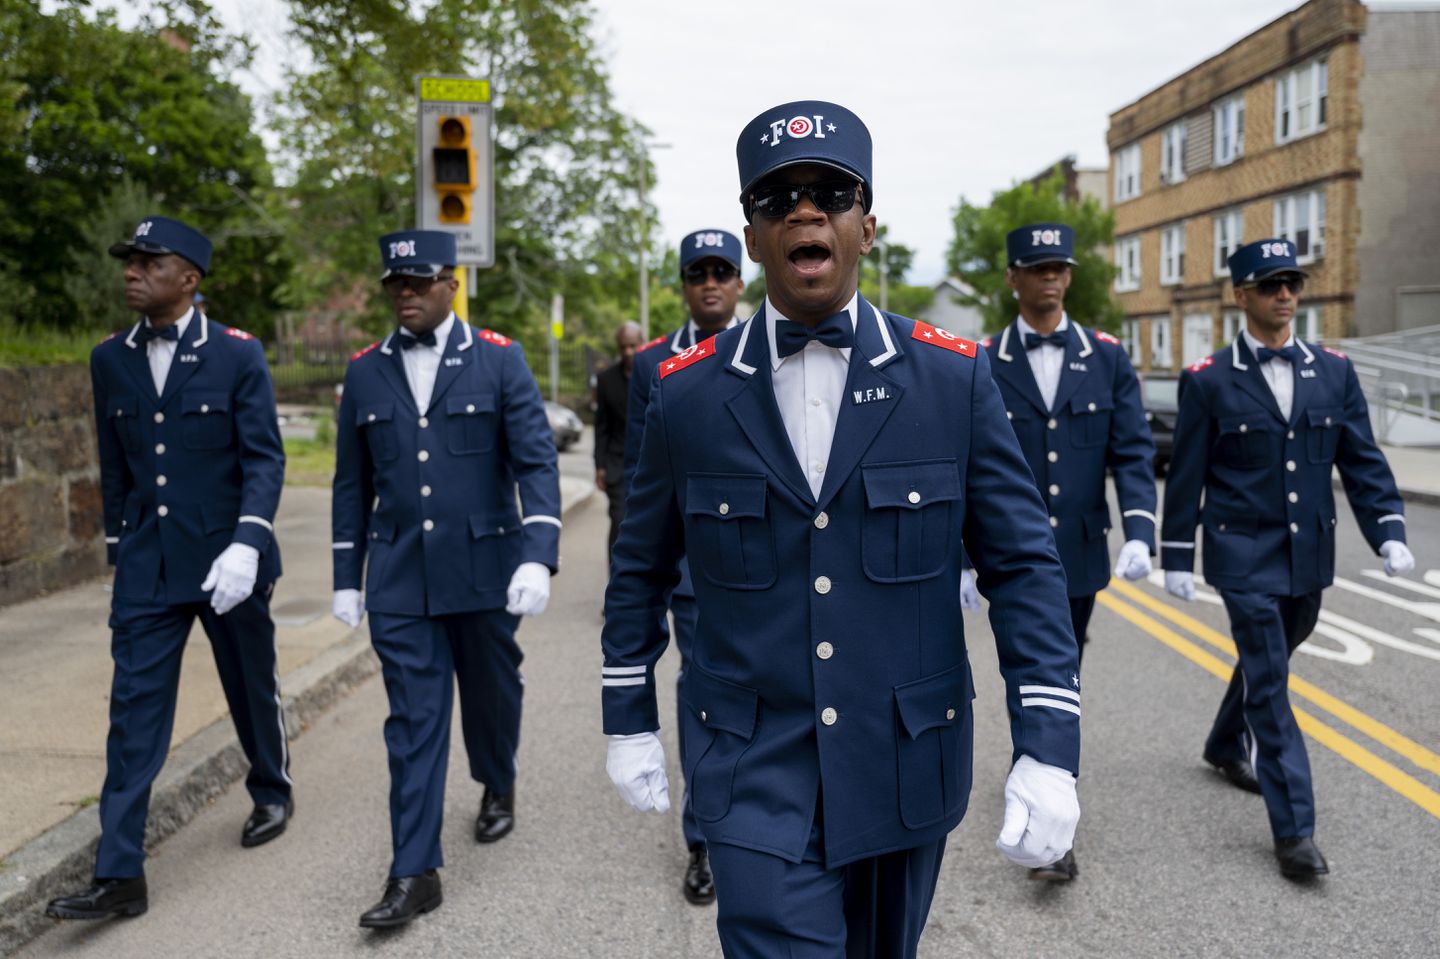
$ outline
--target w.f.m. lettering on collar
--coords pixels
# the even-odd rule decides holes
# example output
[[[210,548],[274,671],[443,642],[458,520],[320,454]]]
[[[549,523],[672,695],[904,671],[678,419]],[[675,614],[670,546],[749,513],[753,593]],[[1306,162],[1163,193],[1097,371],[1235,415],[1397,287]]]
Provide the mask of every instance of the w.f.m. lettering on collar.
[[[858,405],[867,403],[892,399],[894,394],[886,387],[875,387],[861,390],[852,390],[852,401],[854,405]]]

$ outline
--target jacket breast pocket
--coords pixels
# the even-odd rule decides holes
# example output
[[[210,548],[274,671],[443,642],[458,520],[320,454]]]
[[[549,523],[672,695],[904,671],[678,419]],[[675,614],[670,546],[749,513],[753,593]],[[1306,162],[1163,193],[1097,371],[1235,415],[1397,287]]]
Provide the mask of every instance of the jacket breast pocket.
[[[1072,399],[1070,405],[1071,426],[1070,439],[1072,446],[1079,448],[1099,446],[1107,442],[1114,408],[1113,396],[1107,394],[1098,396],[1079,396]]]
[[[495,398],[493,394],[471,394],[446,397],[447,446],[450,452],[456,454],[474,454],[488,452],[494,448],[498,424],[495,409]]]
[[[1342,426],[1342,410],[1337,407],[1310,408],[1306,411],[1307,423],[1307,451],[1309,461],[1313,464],[1332,464],[1337,454],[1339,438]]]
[[[713,821],[723,818],[730,809],[735,768],[753,740],[758,720],[758,692],[714,676],[692,663],[685,670],[680,696],[685,708],[686,764],[685,777],[694,814],[702,821]]]
[[[232,418],[230,412],[230,397],[226,392],[192,390],[181,393],[182,427],[182,438],[186,448],[196,450],[225,448],[232,443]]]
[[[357,410],[356,425],[364,439],[372,460],[377,463],[394,460],[399,454],[398,437],[393,419],[394,405],[390,403],[362,406]]]
[[[893,688],[897,712],[896,739],[898,784],[901,820],[907,828],[917,829],[931,825],[957,811],[969,791],[969,757],[972,744],[971,701],[974,695],[968,667],[963,663],[943,672]]]
[[[520,523],[512,518],[498,518],[482,514],[471,514],[469,518],[472,583],[475,589],[483,591],[505,588],[509,577],[519,564],[522,543]]]
[[[686,510],[688,527],[693,536],[687,536],[687,547],[693,569],[698,566],[709,581],[724,588],[742,590],[764,589],[774,585],[777,575],[773,529],[766,514],[766,478],[760,474],[690,474],[687,478]]]
[[[1273,446],[1274,437],[1268,414],[1258,411],[1254,413],[1224,417],[1219,420],[1219,430],[1214,453],[1217,462],[1228,467],[1241,470],[1258,469],[1274,465],[1277,458]]]
[[[861,465],[867,503],[862,530],[862,564],[867,577],[876,582],[890,583],[918,581],[939,575],[950,556],[950,529],[958,517],[951,512],[960,508],[960,484],[957,462],[953,459]]]
[[[108,399],[107,417],[114,431],[116,438],[127,452],[138,453],[141,447],[140,424],[137,417],[137,399],[133,396],[115,396]]]

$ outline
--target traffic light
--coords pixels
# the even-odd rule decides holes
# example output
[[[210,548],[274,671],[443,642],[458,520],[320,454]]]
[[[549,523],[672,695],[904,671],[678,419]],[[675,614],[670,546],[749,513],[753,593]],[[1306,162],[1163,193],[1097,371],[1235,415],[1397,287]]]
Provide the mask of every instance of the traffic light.
[[[438,137],[433,152],[434,174],[432,182],[438,198],[439,223],[457,225],[470,225],[472,195],[476,188],[477,172],[476,155],[472,139],[471,117],[462,115],[443,115],[438,118]]]

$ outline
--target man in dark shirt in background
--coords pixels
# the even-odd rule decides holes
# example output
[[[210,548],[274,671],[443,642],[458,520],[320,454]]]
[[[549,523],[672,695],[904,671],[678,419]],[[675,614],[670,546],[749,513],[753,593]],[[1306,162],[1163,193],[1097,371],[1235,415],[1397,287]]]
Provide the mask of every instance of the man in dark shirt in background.
[[[615,337],[618,359],[597,376],[594,447],[595,479],[597,488],[606,494],[609,504],[610,527],[607,543],[607,558],[618,534],[624,511],[624,459],[626,436],[627,405],[634,355],[642,340],[642,330],[636,322],[628,321],[616,328]]]

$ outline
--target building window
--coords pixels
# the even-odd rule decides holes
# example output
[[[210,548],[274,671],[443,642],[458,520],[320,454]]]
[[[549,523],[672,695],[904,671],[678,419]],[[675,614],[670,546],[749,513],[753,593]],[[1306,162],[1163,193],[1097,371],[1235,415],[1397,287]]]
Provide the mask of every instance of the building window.
[[[1183,121],[1173,124],[1162,132],[1162,157],[1160,175],[1161,182],[1167,184],[1175,184],[1185,180],[1185,158],[1187,138],[1187,124]]]
[[[1122,344],[1128,357],[1133,365],[1138,367],[1141,363],[1140,350],[1140,320],[1136,318],[1129,318],[1122,321]]]
[[[1324,129],[1326,125],[1328,102],[1328,67],[1326,59],[1318,59],[1283,73],[1276,79],[1276,144],[1283,144]]]
[[[1239,336],[1240,330],[1244,328],[1244,315],[1242,311],[1235,309],[1223,311],[1222,316],[1224,343],[1232,343]]]
[[[1161,256],[1160,281],[1162,285],[1175,285],[1183,282],[1184,274],[1185,240],[1185,226],[1183,222],[1162,229],[1160,236],[1161,242]]]
[[[1156,316],[1151,319],[1151,341],[1150,345],[1151,353],[1151,366],[1155,368],[1170,369],[1173,365],[1171,329],[1172,319],[1168,316]]]
[[[1183,322],[1182,363],[1188,365],[1210,355],[1213,351],[1213,321],[1211,316],[1207,314],[1186,315]]]
[[[1137,235],[1117,240],[1115,247],[1115,262],[1118,271],[1115,282],[1116,292],[1122,292],[1139,290],[1141,282],[1140,240]]]
[[[1274,234],[1295,243],[1297,263],[1309,263],[1324,255],[1326,202],[1323,190],[1312,190],[1280,198],[1274,201]]]
[[[1293,332],[1297,339],[1317,343],[1322,341],[1323,335],[1323,326],[1321,320],[1321,312],[1319,307],[1302,307],[1296,311],[1293,321]]]
[[[1140,148],[1138,142],[1118,150],[1114,155],[1115,184],[1114,193],[1116,202],[1124,201],[1140,195]]]
[[[1243,155],[1244,135],[1244,96],[1234,96],[1218,102],[1213,108],[1214,161],[1216,166],[1228,164]]]
[[[1228,275],[1228,258],[1243,244],[1243,213],[1237,209],[1220,213],[1214,217],[1214,271],[1216,276]]]

